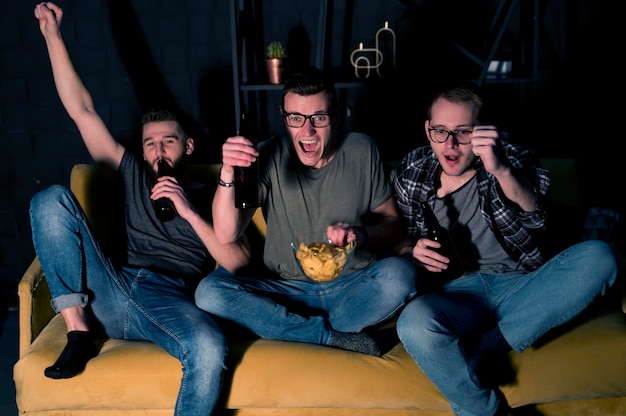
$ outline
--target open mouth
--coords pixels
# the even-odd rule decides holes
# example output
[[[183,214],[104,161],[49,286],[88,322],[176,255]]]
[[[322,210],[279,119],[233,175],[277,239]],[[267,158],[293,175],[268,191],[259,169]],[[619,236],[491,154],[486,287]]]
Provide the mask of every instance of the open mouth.
[[[450,167],[454,167],[458,165],[460,163],[461,159],[461,155],[453,153],[447,153],[449,154],[444,154],[442,160],[441,160],[443,165],[444,164]]]
[[[458,160],[459,158],[459,156],[455,154],[450,154],[448,155],[444,155],[444,157],[447,161],[454,162]]]
[[[303,152],[308,155],[314,154],[317,148],[317,141],[315,140],[304,140],[299,142],[300,147]]]

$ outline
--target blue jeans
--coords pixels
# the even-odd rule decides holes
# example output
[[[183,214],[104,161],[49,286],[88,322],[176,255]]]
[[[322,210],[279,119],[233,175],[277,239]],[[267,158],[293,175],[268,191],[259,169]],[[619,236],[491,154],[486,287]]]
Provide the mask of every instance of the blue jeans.
[[[182,377],[174,414],[178,416],[209,416],[219,399],[227,349],[225,339],[219,327],[207,314],[196,307],[190,289],[182,279],[170,277],[144,269],[125,267],[119,271],[106,256],[96,240],[85,215],[74,195],[64,187],[53,185],[35,195],[31,202],[30,214],[34,246],[51,292],[53,309],[57,312],[69,307],[80,305],[91,311],[97,323],[108,337],[132,340],[144,340],[154,342],[182,363]]]
[[[617,260],[610,244],[599,240],[589,240],[570,247],[551,259],[535,271],[524,274],[496,275],[484,274],[467,275],[444,284],[440,290],[417,297],[402,311],[397,323],[398,335],[406,349],[421,369],[449,402],[456,416],[486,416],[495,414],[500,401],[499,392],[491,389],[480,390],[471,380],[467,369],[468,358],[460,342],[463,337],[485,331],[488,327],[497,324],[506,340],[516,352],[521,352],[550,330],[576,317],[615,282],[617,274]]]
[[[399,257],[383,258],[368,267],[328,282],[320,282],[253,277],[235,277],[221,266],[200,282],[196,291],[196,304],[205,311],[238,324],[263,338],[329,345],[333,342],[333,331],[350,332],[359,332],[365,328],[392,318],[416,294],[415,270],[410,263]]]

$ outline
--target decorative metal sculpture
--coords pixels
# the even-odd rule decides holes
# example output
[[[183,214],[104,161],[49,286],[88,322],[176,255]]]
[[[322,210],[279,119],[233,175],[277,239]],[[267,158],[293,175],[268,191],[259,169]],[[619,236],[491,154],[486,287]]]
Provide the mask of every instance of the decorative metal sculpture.
[[[370,76],[372,68],[376,69],[378,76],[382,77],[380,70],[384,60],[384,55],[380,47],[380,38],[381,34],[387,33],[391,35],[391,41],[392,67],[395,68],[396,51],[395,47],[396,43],[395,32],[389,28],[388,21],[385,21],[384,26],[376,32],[375,43],[375,48],[364,48],[363,43],[359,43],[359,48],[353,51],[350,56],[350,60],[355,69],[355,74],[357,78],[361,78],[361,74],[359,70],[365,69],[365,79]],[[372,59],[374,63],[372,66]]]

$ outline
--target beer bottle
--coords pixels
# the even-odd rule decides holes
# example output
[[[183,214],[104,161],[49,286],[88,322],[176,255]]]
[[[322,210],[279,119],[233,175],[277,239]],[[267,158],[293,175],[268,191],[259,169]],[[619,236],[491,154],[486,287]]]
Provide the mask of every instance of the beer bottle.
[[[441,247],[435,250],[440,254],[449,258],[448,268],[436,274],[447,280],[451,280],[461,276],[463,273],[463,267],[461,259],[457,251],[454,243],[448,231],[445,227],[441,226],[434,213],[430,207],[427,201],[420,202],[423,212],[425,225],[428,230],[427,238],[440,243]]]
[[[258,162],[256,161],[247,167],[242,167],[236,166],[234,171],[235,205],[238,208],[255,208],[259,206],[259,179]],[[247,114],[242,113],[240,121],[239,131],[239,135],[246,137],[256,145],[256,140],[252,133],[251,122]]]
[[[176,215],[176,211],[175,207],[173,203],[168,197],[162,197],[154,201],[154,206],[156,215],[158,219],[164,222],[172,220]],[[173,170],[164,159],[160,159],[157,163],[158,171],[158,177],[165,176],[172,176],[172,172]]]

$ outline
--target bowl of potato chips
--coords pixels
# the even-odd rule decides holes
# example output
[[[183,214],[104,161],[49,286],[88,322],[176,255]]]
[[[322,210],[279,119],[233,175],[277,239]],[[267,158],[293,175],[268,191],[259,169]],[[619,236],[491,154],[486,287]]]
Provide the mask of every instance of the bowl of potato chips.
[[[329,242],[324,232],[317,235],[296,237],[291,244],[296,260],[302,271],[307,277],[315,281],[322,282],[327,282],[336,279],[348,268],[356,247],[356,242],[351,242],[343,246],[337,246]]]

